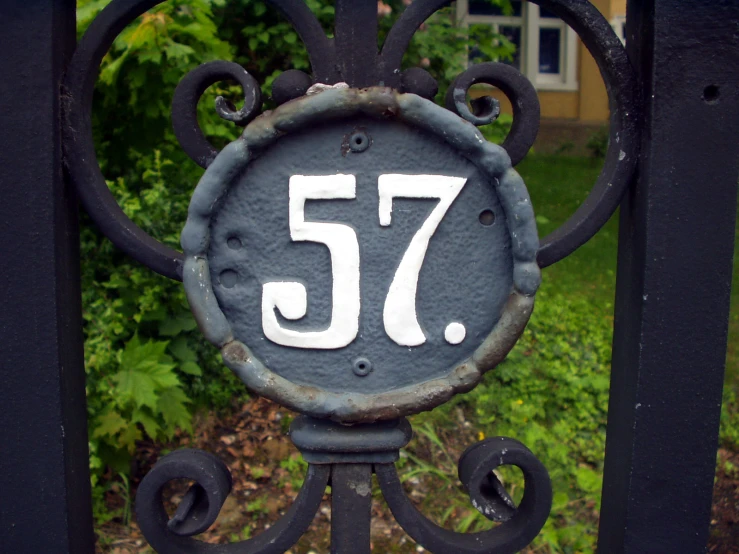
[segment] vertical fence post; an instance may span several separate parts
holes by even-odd
[[[94,550],[91,510],[79,285],[79,246],[76,203],[63,175],[60,129],[60,84],[62,73],[75,44],[75,0],[3,0],[0,4],[0,204],[1,239],[0,244],[0,446],[0,552],[17,553],[91,554]]]
[[[642,151],[639,174],[622,205],[615,318],[614,348],[599,545],[599,553],[704,552],[707,543],[725,357],[736,209],[739,150],[739,67],[737,60],[739,5],[735,0],[628,0],[627,48],[639,75],[644,102]]]

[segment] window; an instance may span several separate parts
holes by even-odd
[[[488,0],[457,0],[458,19],[467,26],[488,25],[516,45],[517,51],[513,60],[503,62],[509,63],[521,71],[541,90],[577,90],[577,38],[575,33],[560,19],[554,14],[531,3],[518,0],[511,1],[512,13],[507,14]],[[472,51],[469,58],[475,62],[482,61],[479,51]]]
[[[613,18],[610,23],[616,34],[621,41],[625,44],[626,38],[626,19],[625,15],[621,15]]]

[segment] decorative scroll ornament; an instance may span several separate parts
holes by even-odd
[[[461,74],[446,93],[446,110],[432,103],[439,85],[423,68],[400,69],[403,55],[418,27],[451,0],[416,0],[406,7],[378,52],[376,6],[372,0],[335,0],[335,38],[328,38],[303,0],[267,0],[291,22],[308,49],[313,75],[290,69],[273,81],[272,98],[279,108],[262,116],[259,83],[237,63],[219,61],[205,63],[186,76],[175,91],[172,114],[175,133],[187,155],[207,170],[195,191],[182,237],[184,255],[153,239],[124,215],[105,183],[94,152],[90,112],[95,81],[103,56],[126,24],[164,0],[113,0],[90,26],[77,48],[64,79],[64,148],[66,168],[90,217],[119,248],[160,274],[183,281],[199,327],[249,389],[305,414],[294,421],[290,436],[310,465],[301,493],[282,519],[252,540],[215,546],[190,538],[212,525],[232,486],[226,465],[207,453],[186,449],[163,457],[141,483],[136,500],[138,524],[157,553],[283,553],[308,529],[330,481],[334,495],[371,490],[372,471],[397,521],[421,545],[433,553],[512,554],[529,544],[545,524],[553,498],[547,471],[526,447],[508,438],[487,439],[469,448],[459,461],[459,477],[476,510],[500,525],[485,533],[459,534],[440,528],[420,514],[405,495],[393,464],[412,435],[404,415],[430,409],[471,388],[510,351],[529,319],[542,268],[564,258],[594,235],[614,212],[635,170],[638,151],[636,78],[622,44],[601,14],[586,0],[530,0],[563,18],[580,36],[600,67],[611,102],[610,143],[603,171],[586,201],[562,227],[539,243],[531,203],[522,180],[513,169],[534,143],[540,113],[535,89],[517,70],[499,63],[476,64]],[[244,105],[238,109],[219,97],[215,108],[221,117],[245,128],[241,136],[220,152],[207,141],[197,122],[196,106],[205,89],[223,79],[236,80],[244,91]],[[513,102],[513,126],[502,148],[487,142],[475,126],[493,122],[500,110],[492,97],[467,102],[469,88],[476,83],[495,85]],[[492,471],[502,465],[517,465],[524,475],[525,493],[517,507]],[[161,498],[166,482],[184,478],[195,482],[170,519]],[[332,519],[333,528],[355,529],[342,520],[349,516],[337,510]],[[346,467],[361,467],[350,480]]]

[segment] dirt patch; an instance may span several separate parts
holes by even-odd
[[[281,517],[290,506],[301,487],[306,466],[297,450],[287,436],[287,430],[294,414],[268,401],[255,398],[242,406],[235,414],[219,420],[212,416],[201,417],[194,423],[195,433],[192,438],[184,437],[165,445],[143,442],[139,445],[131,489],[132,499],[139,483],[157,460],[168,451],[183,447],[199,448],[215,454],[230,468],[233,479],[233,489],[213,526],[197,538],[207,543],[218,544],[240,541],[256,535]],[[121,516],[98,528],[97,554],[140,554],[153,552],[140,532],[133,513],[127,526]],[[394,521],[388,509],[375,489],[373,501],[372,539],[374,551],[393,553],[423,552],[405,534]],[[327,494],[312,525],[303,538],[288,553],[293,554],[316,554],[328,552],[331,520],[330,500]],[[189,483],[174,483],[169,486],[165,494],[169,499],[167,509],[170,515],[189,487]],[[116,486],[107,496],[108,509],[121,511],[123,502],[120,487]]]
[[[713,494],[712,516],[709,543],[707,551],[713,554],[739,554],[739,453],[721,449],[718,453],[717,471]]]

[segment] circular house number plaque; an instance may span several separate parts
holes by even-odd
[[[211,163],[193,195],[181,241],[185,252],[184,283],[189,301],[203,334],[221,350],[225,362],[251,390],[305,414],[348,423],[391,419],[433,408],[473,386],[509,352],[529,319],[541,274],[536,263],[538,237],[531,203],[524,184],[503,149],[487,141],[471,123],[421,97],[384,88],[363,89],[333,88],[286,103],[256,119]]]

